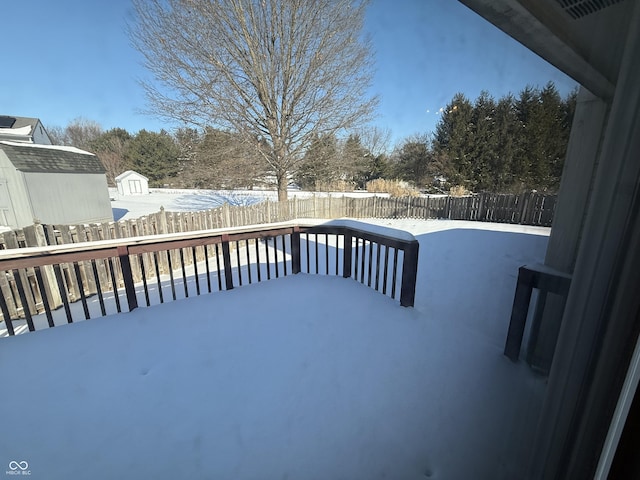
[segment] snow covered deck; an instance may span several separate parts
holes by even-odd
[[[2,429],[0,433],[0,463],[27,461],[33,478],[138,478],[329,479],[518,478],[544,394],[544,382],[521,363],[515,364],[502,355],[518,266],[542,260],[549,229],[454,222],[395,221],[390,226],[411,230],[421,243],[415,308],[407,308],[351,279],[300,274],[202,296],[0,340],[0,384],[4,386]]]

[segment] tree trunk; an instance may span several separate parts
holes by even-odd
[[[287,190],[288,182],[286,173],[277,175],[277,180],[278,202],[284,202],[288,200],[288,194]]]

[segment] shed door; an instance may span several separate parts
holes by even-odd
[[[141,181],[139,180],[129,180],[129,189],[130,193],[135,194],[142,194],[142,190]]]
[[[12,205],[8,190],[7,184],[7,180],[3,179],[0,179],[0,226],[15,227],[15,216]]]

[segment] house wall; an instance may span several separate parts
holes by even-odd
[[[42,144],[51,145],[52,143],[41,122],[39,120],[32,133],[33,143],[38,144]]]
[[[28,195],[33,211],[33,216],[42,223],[51,224],[63,224],[86,223],[113,221],[113,217],[105,174],[44,173],[29,172],[24,174]]]
[[[582,228],[571,288],[569,293],[547,386],[547,395],[540,418],[537,437],[532,449],[532,478],[593,478],[618,395],[621,389],[640,327],[638,286],[640,282],[640,199],[638,187],[640,183],[640,31],[640,2],[627,2],[633,10],[627,39],[622,46],[624,53],[613,100],[609,103],[609,114],[601,129],[594,128],[590,136],[603,138],[597,152],[594,178],[590,188],[586,217]],[[608,452],[615,451],[615,446],[609,445]],[[558,204],[564,201],[561,193]]]
[[[0,216],[0,222],[6,219],[6,226],[13,228],[21,228],[33,224],[33,215],[27,189],[26,190],[24,175],[22,172],[17,171],[4,152],[0,149],[0,188],[4,191],[0,194],[0,198],[2,213]]]

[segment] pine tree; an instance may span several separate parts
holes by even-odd
[[[472,153],[470,149],[471,137],[473,106],[469,100],[461,93],[457,93],[443,111],[441,119],[437,125],[434,143],[434,148],[436,155],[445,155],[450,163],[452,170],[450,183],[468,186],[472,182],[473,170],[473,164]]]
[[[295,178],[296,183],[303,189],[314,191],[322,185],[328,185],[339,178],[336,166],[337,162],[337,138],[333,135],[328,135],[320,136],[316,134],[312,139],[309,147],[306,151]]]
[[[495,187],[494,176],[492,170],[497,154],[497,134],[495,126],[496,105],[494,100],[486,91],[482,91],[473,106],[468,149],[471,157],[471,177],[466,186],[474,191],[492,191]]]
[[[513,184],[513,176],[512,172],[515,147],[515,134],[517,130],[517,119],[514,104],[514,96],[508,95],[499,100],[496,105],[494,126],[496,138],[496,153],[493,157],[490,167],[491,174],[493,178],[493,192],[507,192]]]
[[[152,132],[142,129],[128,143],[125,152],[125,161],[128,167],[148,177],[152,186],[162,186],[164,180],[175,176],[178,172],[178,158],[180,154],[180,150],[173,137],[163,130],[160,133]]]
[[[575,91],[563,100],[552,82],[540,90],[527,85],[516,98],[509,94],[496,102],[487,92],[482,92],[472,105],[462,94],[456,94],[445,110],[436,128],[436,134],[432,152],[435,158],[446,159],[452,171],[447,177],[451,184],[460,184],[474,191],[520,192],[533,189],[550,192],[557,190],[562,172],[576,100]]]
[[[341,179],[353,184],[357,188],[363,189],[366,186],[368,165],[370,161],[370,153],[363,146],[359,134],[350,134],[344,143],[342,148],[341,161],[339,167],[341,174]]]
[[[260,160],[259,155],[260,144],[258,140],[251,142],[236,133],[212,128],[206,128],[202,141],[198,144],[196,152],[196,163],[199,175],[199,181],[202,186],[209,188],[233,189],[238,188],[253,188],[265,175],[263,164]]]

